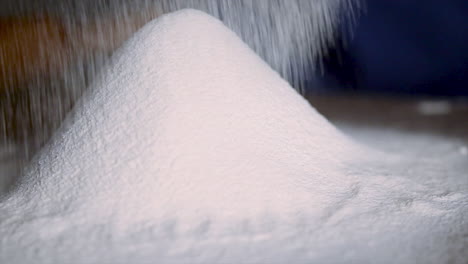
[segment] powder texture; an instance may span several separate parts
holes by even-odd
[[[111,63],[78,104],[63,126],[29,166],[21,179],[19,186],[0,202],[0,263],[188,263],[284,263],[339,262],[462,263],[466,256],[467,196],[462,193],[445,193],[391,173],[381,160],[397,161],[401,158],[360,147],[344,136],[310,106],[297,92],[219,21],[198,11],[188,10],[170,14],[148,24],[118,51]]]

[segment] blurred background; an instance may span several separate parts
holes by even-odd
[[[468,96],[468,0],[450,0],[446,1],[434,0],[363,0],[362,11],[353,23],[343,16],[342,29],[343,33],[337,43],[337,47],[330,49],[329,55],[324,61],[321,74],[317,77],[312,72],[306,92],[314,94],[349,93],[436,96],[453,97]],[[29,10],[42,6],[47,2],[55,5],[61,1],[51,0],[0,0],[0,16],[15,13],[20,5]],[[82,0],[80,6],[92,5],[94,1]],[[104,3],[113,1],[100,0]]]
[[[365,5],[362,15],[358,17],[354,31],[350,31],[347,23],[342,24],[344,34],[337,47],[331,50],[330,56],[324,60],[324,74],[319,80],[323,88],[317,91],[308,86],[309,93],[324,92],[335,92],[377,94],[437,96],[451,97],[468,96],[468,0],[451,0],[447,1],[429,0],[422,1],[416,0],[368,0]]]

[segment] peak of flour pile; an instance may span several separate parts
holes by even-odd
[[[84,262],[88,263],[193,262],[215,263],[224,262],[271,262],[323,260],[356,261],[393,255],[404,247],[410,246],[437,222],[430,217],[445,210],[446,199],[462,199],[449,196],[437,202],[436,211],[430,199],[414,199],[419,193],[428,194],[424,188],[396,187],[407,182],[376,177],[371,169],[352,165],[359,157],[373,155],[343,136],[318,113],[241,41],[219,21],[200,12],[188,10],[170,14],[148,24],[118,51],[112,63],[81,101],[62,128],[29,166],[18,187],[0,205],[0,262],[13,263]],[[404,225],[420,226],[420,215],[424,215],[425,225],[400,239],[398,232]],[[409,262],[418,256],[404,251],[401,260]],[[398,242],[393,247],[386,245],[386,241]]]

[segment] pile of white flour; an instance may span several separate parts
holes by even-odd
[[[360,263],[462,263],[466,258],[468,223],[467,194],[436,190],[392,174],[381,161],[386,159],[396,162],[401,158],[375,152],[354,144],[334,128],[241,41],[218,21],[198,11],[181,11],[163,17],[148,24],[120,49],[113,62],[78,105],[61,129],[30,165],[22,177],[19,186],[0,202],[0,263],[259,263],[321,263],[325,262]]]

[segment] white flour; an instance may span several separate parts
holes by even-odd
[[[374,152],[354,144],[344,137],[231,32],[215,19],[196,11],[181,11],[151,22],[132,38],[115,56],[114,61],[86,95],[62,128],[29,166],[17,188],[0,203],[0,263],[152,263],[175,262],[188,263],[317,262],[462,263],[466,257],[467,199],[465,194],[438,191],[410,181],[389,172],[385,164],[396,163],[402,158]]]

